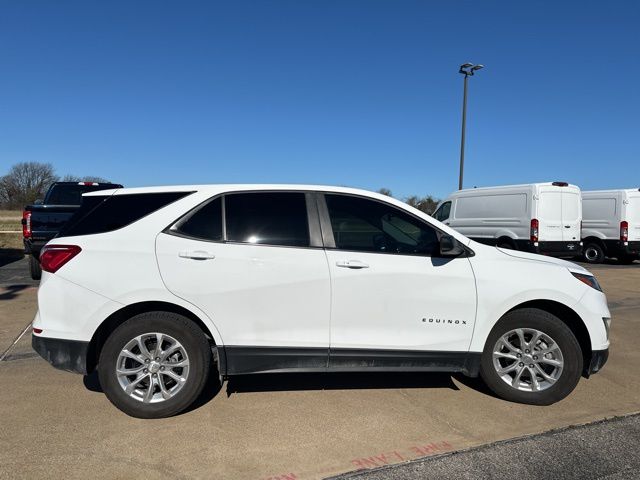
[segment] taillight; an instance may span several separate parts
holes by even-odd
[[[539,228],[539,221],[536,219],[532,219],[531,221],[530,234],[530,238],[531,242],[538,242]]]
[[[628,222],[623,220],[620,224],[620,241],[625,242],[629,241],[628,240]]]
[[[22,229],[23,237],[26,238],[31,238],[32,234],[31,225],[31,218],[32,212],[30,211],[24,210],[22,216]]]
[[[40,256],[40,262],[42,270],[52,273],[54,273],[67,263],[81,251],[81,247],[74,245],[45,245],[41,251]]]

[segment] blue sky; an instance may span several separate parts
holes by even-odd
[[[183,183],[254,182],[321,183],[373,188],[388,187],[398,196],[431,194],[442,197],[457,187],[462,79],[456,67],[467,60],[487,66],[470,80],[465,187],[566,179],[586,189],[639,186],[640,180],[639,146],[640,10],[639,2],[387,1],[290,1],[260,0],[227,2],[61,1],[0,2],[0,174],[19,161],[51,162],[60,174],[99,175],[130,186]]]

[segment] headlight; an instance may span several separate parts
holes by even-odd
[[[601,292],[602,292],[602,289],[600,285],[594,276],[590,275],[572,272],[571,273],[572,275],[579,280],[589,286]]]

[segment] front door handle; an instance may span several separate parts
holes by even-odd
[[[369,268],[369,265],[361,261],[357,260],[342,260],[336,262],[336,266],[344,268],[357,269]]]
[[[187,258],[197,260],[203,260],[214,259],[215,255],[209,252],[199,250],[197,251],[182,251],[177,254],[181,258]]]

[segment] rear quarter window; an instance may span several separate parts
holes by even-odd
[[[135,222],[148,215],[188,195],[193,192],[164,192],[158,193],[125,194],[108,196],[95,196],[83,197],[83,203],[79,209],[59,232],[58,237],[85,235],[104,233],[117,230]]]

